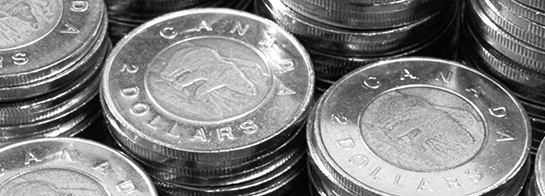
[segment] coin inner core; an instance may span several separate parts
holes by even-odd
[[[436,88],[428,87],[411,87],[398,89],[384,93],[376,97],[367,107],[360,116],[360,129],[365,143],[375,154],[394,166],[408,170],[422,172],[428,172],[441,171],[454,168],[471,160],[482,147],[485,137],[485,126],[483,120],[472,105],[456,94]]]
[[[0,3],[0,50],[14,48],[31,43],[43,37],[55,27],[62,15],[62,0],[2,0]]]
[[[183,41],[173,45],[160,53],[151,63],[145,78],[146,89],[152,101],[161,111],[177,118],[194,122],[216,122],[244,115],[254,110],[264,100],[272,85],[272,76],[268,67],[260,55],[250,46],[237,40],[221,37],[199,37],[199,38]]]
[[[19,196],[33,195],[38,196],[109,196],[108,192],[94,179],[82,173],[76,171],[64,169],[40,169],[23,174],[12,179],[0,186],[0,195]]]

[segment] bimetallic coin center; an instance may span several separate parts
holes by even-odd
[[[272,76],[268,67],[260,55],[250,46],[236,40],[222,37],[200,37],[177,43],[163,51],[152,61],[146,74],[145,81],[146,89],[154,104],[162,111],[180,119],[197,122],[215,122],[240,116],[251,112],[264,100],[272,85]]]
[[[55,27],[62,15],[62,9],[63,5],[61,0],[2,0],[0,3],[0,50],[15,48],[35,41],[43,37]]]
[[[429,87],[411,87],[389,91],[378,96],[370,103],[360,117],[360,129],[365,143],[375,154],[394,166],[404,169],[421,172],[429,172],[442,171],[456,167],[470,161],[482,148],[485,138],[485,123],[474,107],[467,101],[455,94],[441,89]]]
[[[87,175],[76,171],[64,169],[42,169],[28,172],[11,179],[4,183],[0,187],[0,195],[21,196],[33,195],[34,196],[106,196],[110,195],[97,181]]]

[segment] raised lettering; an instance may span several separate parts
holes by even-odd
[[[259,45],[265,48],[270,48],[275,44],[276,40],[277,39],[275,39],[269,35],[267,35],[266,38],[258,43]]]
[[[333,121],[343,125],[345,125],[349,122],[348,118],[345,117],[345,116],[338,114],[332,114],[332,119]]]
[[[111,169],[110,163],[107,161],[103,161],[105,162],[101,162],[91,168],[99,172],[104,175],[106,174],[107,170]]]
[[[116,189],[120,192],[122,192],[126,194],[130,194],[136,191],[136,187],[133,182],[129,180],[129,181],[122,182],[116,185]]]
[[[408,71],[410,70],[405,69],[404,70],[400,78],[400,80],[410,79],[413,80],[419,80],[419,78],[413,75]]]
[[[178,36],[178,34],[174,29],[173,27],[167,27],[163,28],[160,32],[160,35],[165,38],[168,39],[173,39]]]
[[[131,112],[135,115],[142,115],[149,111],[150,107],[146,104],[142,103],[138,103],[134,104],[131,108]]]
[[[177,123],[174,123],[171,128],[167,131],[167,135],[171,136],[172,137],[180,137],[181,133],[182,135],[183,130],[181,126]]]
[[[417,188],[418,191],[423,191],[425,189],[431,192],[433,192],[433,191],[432,187],[431,187],[429,182],[424,178],[420,181],[420,182]]]
[[[347,150],[351,150],[355,145],[355,143],[353,139],[351,138],[347,138],[345,139],[341,139],[336,141],[337,146],[342,149]]]
[[[450,190],[454,189],[455,188],[461,188],[459,181],[458,183],[458,178],[454,177],[446,177],[442,178],[444,179],[446,186],[447,189]]]
[[[24,164],[27,165],[31,164],[33,162],[38,163],[42,162],[42,160],[36,157],[33,153],[29,152],[27,152],[25,157],[25,161]]]
[[[121,94],[125,97],[130,97],[134,98],[138,96],[140,91],[138,87],[129,87],[131,88],[126,88],[121,90]]]
[[[355,166],[361,168],[365,166],[369,163],[369,158],[368,160],[367,156],[361,154],[357,154],[357,155],[352,156],[349,160],[350,163]]]
[[[84,12],[88,10],[89,6],[89,2],[85,1],[74,1],[72,2],[71,11],[76,12]]]
[[[494,116],[499,118],[503,118],[503,117],[507,116],[508,113],[506,108],[504,107],[492,107],[494,108],[489,108],[489,110],[490,114]]]
[[[382,168],[379,166],[378,166],[371,172],[370,176],[371,175],[372,178],[373,176],[373,179],[380,181],[381,181],[381,178],[376,175],[381,171]]]
[[[80,33],[80,30],[78,29],[74,26],[68,23],[65,23],[64,26],[60,32],[66,34],[76,34]]]
[[[28,58],[26,53],[18,53],[13,56],[12,57],[13,62],[14,60],[14,64],[21,66],[21,65],[25,65],[29,62],[29,58]]]
[[[134,65],[130,65],[124,64],[121,70],[119,71],[122,72],[126,72],[132,74],[136,73],[136,71],[137,73],[139,69],[138,67]]]
[[[203,128],[200,128],[196,130],[196,134],[193,136],[191,140],[199,140],[203,142],[207,142],[209,141],[205,133]]]
[[[235,139],[232,133],[232,128],[230,127],[223,127],[225,128],[221,128],[217,129],[218,138],[220,141],[224,141],[225,139],[226,138],[232,140],[234,140]]]
[[[291,71],[295,69],[295,65],[294,62],[290,60],[285,60],[287,61],[284,61],[280,63],[279,62],[280,68],[281,68],[283,72],[287,72]]]
[[[368,78],[364,80],[364,86],[371,89],[377,89],[381,86],[381,82],[375,77],[368,77]]]
[[[450,83],[451,79],[452,79],[453,73],[452,71],[449,71],[446,75],[442,72],[440,72],[439,78],[436,78],[437,81],[442,81],[446,83]]]
[[[405,189],[407,187],[404,185],[399,183],[401,178],[401,175],[400,174],[396,174],[394,180],[393,185],[394,185],[401,188]]]
[[[240,22],[236,22],[234,26],[230,31],[230,33],[234,33],[237,32],[237,34],[241,36],[245,35],[248,29],[249,29],[249,25],[247,24],[244,25],[244,28]]]
[[[291,89],[287,87],[282,83],[280,83],[279,86],[279,90],[277,94],[278,95],[292,95],[297,93]]]
[[[65,149],[63,149],[61,153],[60,159],[63,160],[70,162],[73,162],[73,159],[69,152],[69,150]]]
[[[152,129],[157,130],[158,128],[158,123],[161,119],[161,116],[159,115],[155,115],[153,119],[152,117],[152,120],[146,123],[147,126]]]
[[[249,120],[244,122],[239,126],[240,130],[241,128],[245,134],[253,134],[257,132],[258,128],[258,127],[253,121]]]
[[[500,128],[495,132],[498,134],[498,138],[495,140],[498,142],[512,141],[515,140],[513,133],[512,133],[507,130],[503,130]]]
[[[482,173],[475,169],[469,169],[464,172],[467,177],[474,182],[478,182],[484,178],[482,177],[484,177]]]
[[[201,21],[200,25],[195,29],[190,31],[199,31],[199,32],[203,30],[210,31],[214,30],[205,22],[207,21]]]
[[[468,88],[464,90],[469,93],[475,97],[478,98],[480,97],[479,91],[474,88]]]

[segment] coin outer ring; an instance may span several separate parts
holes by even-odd
[[[542,141],[539,147],[536,155],[535,164],[535,184],[536,188],[535,189],[539,196],[545,194],[542,190],[545,190],[545,173],[543,172],[545,169],[545,142]]]
[[[2,175],[0,179],[3,182],[0,187],[4,186],[8,181],[26,173],[47,169],[64,169],[79,173],[85,176],[89,176],[95,180],[106,190],[113,196],[124,195],[131,193],[131,195],[152,196],[158,195],[151,181],[140,167],[134,163],[124,155],[102,144],[87,140],[74,138],[46,138],[26,141],[7,146],[0,149],[0,160]],[[106,164],[107,167],[99,166]]]
[[[39,81],[45,78],[51,77],[67,68],[68,65],[80,58],[82,53],[86,53],[93,44],[91,38],[96,37],[99,32],[101,22],[103,19],[105,8],[103,1],[79,1],[63,0],[62,15],[58,22],[48,34],[26,46],[19,48],[4,50],[0,50],[2,73],[0,76],[0,86],[4,87],[21,85]],[[77,2],[87,2],[88,8],[84,10],[79,10],[72,7]]]
[[[310,59],[306,51],[295,38],[271,21],[263,19],[251,14],[227,9],[210,8],[206,9],[197,9],[168,14],[144,24],[125,37],[116,47],[107,61],[103,76],[102,89],[106,110],[110,110],[115,118],[131,130],[126,133],[135,138],[141,138],[141,142],[155,150],[164,154],[176,153],[185,154],[197,153],[228,154],[254,146],[283,134],[281,130],[289,128],[303,116],[311,101],[314,82]],[[244,36],[238,35],[236,29],[228,38],[251,43],[263,54],[268,56],[264,59],[275,78],[267,101],[244,117],[223,122],[216,122],[205,125],[192,124],[171,118],[166,115],[161,117],[173,122],[179,122],[189,127],[188,131],[176,137],[169,136],[165,130],[159,131],[151,129],[147,124],[154,116],[146,114],[141,117],[133,117],[130,110],[137,104],[149,104],[150,110],[156,110],[144,91],[135,98],[121,98],[120,90],[138,85],[139,89],[145,90],[144,84],[135,83],[135,81],[143,81],[145,66],[151,62],[148,58],[157,56],[157,52],[162,51],[164,48],[191,37],[217,36],[218,32],[229,33],[233,25],[240,24],[242,29],[247,21],[249,28]],[[195,132],[200,128],[213,131],[223,128],[233,128],[250,120],[260,128],[255,134],[242,137],[243,141],[220,141],[216,138],[205,143],[194,142],[188,132]],[[190,33],[183,33],[184,27],[176,22],[189,22],[198,21],[193,28],[201,24],[212,21],[222,21],[230,28],[214,30],[216,23],[210,23],[211,31],[206,30]],[[171,39],[161,37],[161,31],[178,35]],[[287,89],[281,88],[281,83],[296,94],[279,95]],[[288,72],[282,65],[286,66],[286,59],[293,64]],[[141,55],[137,56],[131,55],[132,51],[142,51]],[[137,47],[129,52],[127,47]],[[242,23],[238,20],[249,20]],[[273,52],[275,55],[266,55]],[[275,35],[280,37],[271,37]]]
[[[316,117],[317,125],[315,133],[319,149],[324,152],[324,156],[330,165],[329,171],[341,182],[358,194],[368,191],[388,195],[404,195],[408,194],[419,195],[460,195],[473,194],[480,195],[501,185],[515,175],[521,168],[529,152],[530,136],[530,125],[522,107],[506,89],[489,78],[477,72],[448,61],[423,59],[414,57],[379,62],[353,72],[342,79],[325,94],[318,106],[319,110]],[[359,132],[359,113],[368,102],[386,89],[407,87],[408,86],[432,87],[446,90],[459,95],[470,102],[478,111],[485,122],[486,133],[483,145],[479,152],[468,162],[454,168],[428,173],[405,170],[391,165],[375,155],[363,141]],[[363,82],[373,77],[381,84],[379,88],[372,90],[364,90]],[[352,149],[344,149],[337,147],[337,142],[351,137],[355,143]],[[501,118],[493,115],[490,111],[497,107],[505,107],[509,113]],[[445,83],[440,74],[452,73],[458,84]],[[455,178],[461,187],[449,190],[445,178]],[[406,70],[418,77],[419,81],[404,80],[400,78]],[[368,157],[365,165],[354,164],[354,157],[362,155]],[[514,140],[505,140],[500,133],[508,133]],[[350,92],[354,96],[340,96]],[[476,98],[473,89],[480,96]],[[434,192],[422,192],[430,189]],[[396,183],[396,176],[400,177]],[[353,113],[346,111],[358,111]],[[363,89],[358,91],[353,89]]]

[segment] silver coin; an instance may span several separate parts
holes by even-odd
[[[0,162],[2,174],[0,178],[0,195],[9,195],[13,196],[24,195],[34,195],[38,192],[45,195],[78,195],[95,196],[104,195],[119,196],[123,195],[148,196],[158,195],[150,180],[140,168],[130,160],[118,152],[98,143],[80,139],[60,138],[51,139],[41,139],[23,142],[0,149]]]
[[[224,157],[236,158],[245,157],[261,148],[278,145],[275,141],[280,138],[286,138],[291,134],[287,131],[302,121],[311,102],[314,82],[310,59],[302,46],[289,34],[272,22],[248,13],[226,9],[210,8],[184,11],[162,16],[141,26],[123,39],[116,47],[106,64],[101,91],[105,110],[109,111],[122,127],[126,127],[125,133],[139,144],[162,154],[197,161],[209,161]],[[133,55],[138,50],[139,55]],[[194,67],[188,65],[203,65]]]
[[[534,186],[535,190],[535,195],[545,195],[545,178],[544,174],[545,174],[544,170],[545,162],[545,155],[544,144],[545,142],[541,142],[540,147],[539,145],[539,150],[537,151],[535,163],[535,169],[534,173],[535,177],[535,182]]]
[[[512,177],[521,172],[528,156],[531,135],[529,121],[520,104],[509,91],[490,78],[474,70],[454,62],[423,58],[403,58],[379,62],[351,73],[339,81],[323,95],[317,107],[316,116],[308,122],[314,123],[312,135],[316,140],[317,146],[327,164],[327,171],[348,190],[359,195],[371,194],[392,195],[482,195],[503,186],[510,186],[517,179]]]
[[[105,15],[105,9],[103,1],[91,1],[85,0],[81,1],[65,0],[37,1],[17,0],[5,0],[0,3],[0,45],[0,87],[18,86],[37,82],[47,78],[53,77],[67,69],[85,54],[92,46],[96,38]]]

